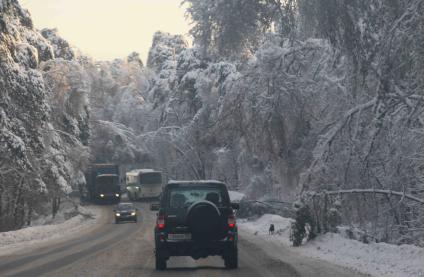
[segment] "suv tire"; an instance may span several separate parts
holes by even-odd
[[[159,255],[157,253],[155,256],[155,266],[156,270],[166,270],[167,264],[167,260]]]
[[[228,269],[234,269],[238,268],[238,254],[237,247],[230,255],[222,257],[224,258],[225,267]]]

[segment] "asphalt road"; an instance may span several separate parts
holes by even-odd
[[[89,233],[85,233],[75,239],[46,246],[25,254],[2,257],[0,261],[0,276],[103,276],[218,276],[241,276],[245,277],[254,276],[303,277],[346,277],[363,276],[349,270],[316,260],[301,258],[278,246],[261,241],[251,236],[241,234],[239,244],[239,269],[233,270],[225,270],[223,260],[219,257],[212,257],[195,261],[189,257],[179,257],[171,258],[168,262],[168,269],[164,271],[154,271],[154,242],[153,237],[154,213],[149,211],[149,203],[136,203],[142,215],[138,223],[130,223],[114,224],[113,218],[112,207],[105,206],[105,215],[100,225]]]

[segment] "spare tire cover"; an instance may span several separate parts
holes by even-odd
[[[192,204],[187,211],[187,224],[189,228],[192,235],[193,240],[202,241],[207,241],[221,239],[223,236],[222,219],[220,211],[214,203],[204,200],[206,201],[199,201]]]

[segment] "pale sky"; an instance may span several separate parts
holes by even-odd
[[[20,0],[22,6],[30,11],[36,28],[41,29],[46,27],[58,29],[62,37],[85,53],[99,60],[108,60],[126,57],[130,52],[135,51],[139,52],[145,63],[148,52],[151,45],[153,35],[157,30],[168,32],[172,34],[179,34],[188,35],[189,25],[184,16],[184,9],[180,6],[181,0]]]

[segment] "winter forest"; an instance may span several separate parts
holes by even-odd
[[[185,0],[187,18],[193,22],[190,33],[195,43],[191,48],[183,37],[158,31],[154,36],[147,63],[143,64],[138,53],[129,53],[128,58],[104,62],[86,56],[62,38],[56,29],[35,30],[29,12],[20,7],[18,0],[0,0],[0,232],[24,227],[40,214],[57,213],[62,203],[78,194],[85,181],[83,172],[91,162],[106,162],[162,169],[172,179],[216,179],[226,182],[231,189],[244,192],[250,200],[299,202],[310,207],[318,232],[331,231],[335,225],[347,226],[367,240],[424,245],[424,185],[424,2],[420,0]]]

